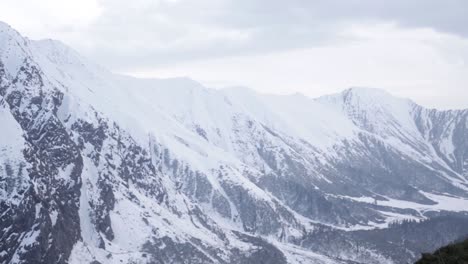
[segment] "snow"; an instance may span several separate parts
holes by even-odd
[[[293,95],[291,96],[264,96],[267,103],[272,111],[276,112],[283,123],[275,126],[279,130],[288,135],[294,136],[305,140],[314,146],[323,149],[330,148],[341,140],[355,138],[357,130],[351,121],[334,108],[320,102],[301,95]],[[334,123],[329,121],[334,119]]]
[[[2,128],[1,130],[2,134],[0,137],[0,156],[6,156],[13,161],[23,159],[22,151],[24,147],[25,142],[22,136],[22,130],[20,126],[16,121],[10,112],[6,107],[6,103],[3,98],[0,97],[0,124],[2,124]]]
[[[57,179],[61,179],[66,182],[70,182],[71,179],[70,176],[75,166],[73,163],[71,163],[64,167],[66,168],[61,168],[56,176]]]
[[[146,263],[149,261],[143,256],[144,252],[112,252],[108,251],[98,248],[94,248],[87,245],[83,241],[78,241],[75,245],[71,253],[68,263],[73,264],[90,263],[93,261],[98,261],[101,263]]]
[[[411,114],[413,108],[415,104],[409,100],[396,97],[381,89],[359,87],[355,87],[344,91],[340,94],[324,96],[317,99],[318,101],[338,108],[351,120],[360,128],[369,132],[376,134],[385,139],[389,138],[393,138],[402,142],[402,145],[408,145],[408,141],[412,142],[416,142],[422,138]]]
[[[318,264],[337,264],[346,263],[346,262],[335,259],[322,255],[312,252],[291,244],[279,243],[275,240],[269,240],[269,242],[273,244],[281,250],[286,257],[288,263],[301,264],[307,264],[311,263]]]
[[[0,185],[0,201],[7,201],[12,204],[18,204],[21,200],[22,195],[19,194],[21,189],[26,188],[26,185],[29,179],[27,170],[29,166],[27,166],[23,156],[23,150],[25,147],[25,142],[21,128],[7,108],[6,103],[2,97],[0,97],[0,122],[1,126],[0,147],[0,179],[11,179],[8,181],[3,181]],[[15,182],[14,186],[3,186],[7,182]]]
[[[114,74],[92,63],[62,43],[52,40],[32,41],[25,39],[7,25],[0,23],[0,59],[5,65],[8,77],[15,75],[21,62],[27,57],[39,65],[44,74],[44,92],[51,92],[52,86],[65,94],[57,113],[58,118],[69,128],[79,118],[98,126],[98,115],[110,124],[114,122],[139,145],[152,151],[155,146],[168,150],[171,158],[206,176],[213,188],[227,198],[231,208],[232,218],[226,219],[216,213],[209,203],[200,205],[215,223],[226,230],[243,230],[240,222],[235,220],[240,215],[222,188],[222,182],[242,187],[249,195],[274,209],[279,205],[291,213],[301,226],[295,227],[280,218],[290,237],[300,237],[303,228],[313,230],[315,222],[295,212],[279,201],[270,193],[261,189],[248,176],[260,178],[261,170],[276,173],[258,153],[260,142],[280,164],[283,155],[302,161],[312,181],[317,179],[332,184],[321,172],[321,168],[329,166],[331,160],[338,158],[336,149],[345,148],[344,142],[359,143],[359,134],[371,135],[404,156],[410,157],[429,168],[432,162],[450,169],[434,150],[426,135],[421,135],[415,124],[412,112],[415,105],[411,101],[394,97],[381,90],[365,88],[352,88],[341,93],[313,99],[299,94],[284,96],[260,94],[246,88],[235,88],[216,90],[207,88],[196,82],[186,78],[158,79],[140,79]],[[223,242],[211,231],[199,224],[189,215],[195,206],[190,199],[176,190],[177,172],[167,170],[158,176],[167,190],[167,204],[160,204],[129,182],[124,185],[122,179],[115,177],[113,185],[116,202],[110,216],[115,239],[106,242],[106,250],[99,248],[101,234],[96,230],[90,202],[99,200],[97,181],[102,167],[97,168],[87,156],[95,150],[86,142],[83,158],[83,167],[79,214],[82,240],[73,247],[70,263],[79,263],[97,260],[103,263],[130,262],[145,262],[141,250],[142,244],[153,237],[167,236],[177,241],[186,242],[195,237],[216,248]],[[0,142],[0,161],[12,164],[17,171],[24,160],[22,151],[25,145],[21,129],[0,96],[0,123],[2,127]],[[468,199],[448,195],[420,192],[438,204],[428,205],[388,198],[377,204],[397,208],[409,208],[420,212],[445,210],[459,212],[468,211]],[[270,241],[283,251],[291,263],[340,263],[335,260],[277,240],[271,236]],[[452,141],[453,127],[449,127],[440,145],[441,152],[450,158],[455,149]],[[387,226],[390,221],[415,217],[380,210],[387,218],[385,223],[373,223],[372,228]],[[230,245],[243,249],[251,246],[236,239],[230,232],[226,231]],[[57,177],[68,182],[73,164],[61,169]],[[374,198],[338,196],[362,203],[374,203]],[[101,153],[113,153],[112,142],[106,139]],[[1,189],[0,200],[16,201],[9,198],[16,192],[8,193]],[[31,232],[24,238],[23,243],[33,243],[37,233]],[[457,180],[447,177],[457,187],[466,183],[460,174]],[[51,211],[49,216],[54,226],[58,216],[57,211]],[[27,181],[26,167],[22,169],[23,180]],[[113,162],[116,166],[121,161],[117,154]],[[37,118],[49,119],[51,112]],[[41,205],[37,203],[35,211],[39,214]],[[370,228],[355,226],[347,230]]]
[[[379,200],[378,205],[391,207],[405,209],[412,209],[416,210],[420,212],[433,211],[439,211],[446,210],[444,211],[464,212],[468,212],[468,199],[461,197],[450,196],[439,194],[428,193],[423,191],[420,191],[421,194],[432,200],[438,204],[432,205],[421,204],[414,202],[408,201],[389,198],[384,196],[385,200]],[[376,201],[373,197],[360,197],[340,196],[340,197],[360,202],[372,204]]]
[[[17,31],[13,29],[8,25],[0,21],[0,60],[4,65],[7,75],[13,76],[17,73],[20,66],[23,62],[25,58],[28,54],[28,40],[23,38]]]
[[[40,233],[40,230],[38,225],[37,224],[32,227],[30,231],[26,233],[22,236],[20,245],[16,248],[15,252],[10,262],[11,264],[22,263],[20,257],[23,252],[27,252],[27,247],[37,242],[37,239]]]
[[[87,157],[83,157],[83,162],[82,185],[80,193],[80,203],[79,214],[80,220],[81,236],[83,239],[83,243],[92,247],[99,247],[99,235],[94,227],[93,222],[91,215],[90,200],[99,195],[95,192],[96,188],[98,173],[96,168],[92,162]]]
[[[55,210],[54,210],[49,214],[52,224],[52,226],[55,226],[56,222],[57,222],[58,212]]]
[[[121,199],[124,197],[117,197],[118,200],[115,205],[115,209],[110,212],[111,222],[115,237],[112,243],[107,244],[107,249],[114,252],[129,251],[138,251],[142,242],[150,240],[152,233],[152,229],[143,222],[141,212],[141,207],[137,204],[131,202],[127,199]]]
[[[455,147],[453,143],[453,137],[454,123],[450,123],[445,129],[442,140],[440,143],[439,147],[441,152],[445,154],[449,159],[453,161],[455,160],[453,155],[455,150]]]

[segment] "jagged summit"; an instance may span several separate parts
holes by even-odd
[[[357,105],[361,104],[374,105],[379,105],[398,104],[398,102],[409,103],[413,103],[409,99],[397,97],[385,90],[380,88],[358,87],[352,87],[342,91],[338,93],[327,95],[317,98],[317,100],[322,101],[328,101],[341,104]]]
[[[355,86],[356,87],[351,87],[347,89],[342,92],[344,94],[348,94],[350,93],[362,95],[374,96],[378,95],[379,96],[393,96],[385,90],[380,88],[371,87]]]
[[[406,105],[410,105],[414,104],[412,101],[406,98],[401,98],[394,95],[383,89],[378,88],[356,87],[351,88],[347,89],[340,93],[342,96],[345,103],[352,104],[363,104],[378,105],[387,106],[394,105],[399,106]]]

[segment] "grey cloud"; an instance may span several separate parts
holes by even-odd
[[[88,55],[118,70],[125,70],[135,67],[151,67],[163,64],[171,64],[189,60],[244,54],[260,53],[319,45],[332,41],[347,41],[338,34],[348,24],[366,22],[393,22],[403,27],[426,27],[468,38],[468,17],[465,12],[468,8],[468,1],[458,0],[395,0],[391,1],[377,0],[329,0],[325,1],[297,0],[284,1],[274,0],[246,0],[152,1],[140,0],[131,2],[103,0],[99,2],[104,13],[85,32],[81,32],[83,38],[91,39],[92,45],[85,50]]]

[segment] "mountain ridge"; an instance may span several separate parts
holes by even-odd
[[[435,111],[426,109],[404,99],[382,96],[385,92],[360,88],[316,99],[300,96],[265,95],[243,90],[212,90],[188,79],[138,79],[114,74],[71,53],[46,41],[38,44],[13,33],[4,34],[0,28],[0,120],[12,128],[11,133],[1,132],[6,139],[0,142],[0,164],[2,223],[0,263],[42,262],[74,263],[97,261],[101,263],[124,262],[171,262],[182,249],[181,263],[255,263],[269,256],[276,256],[271,263],[376,263],[398,263],[399,259],[387,247],[373,248],[371,239],[356,252],[355,244],[379,228],[387,228],[394,220],[409,219],[424,220],[435,216],[448,218],[468,211],[468,146],[467,111]],[[453,230],[447,231],[439,245],[455,237],[464,220],[440,220],[453,223]],[[402,254],[407,260],[414,259],[419,249],[415,247]],[[336,252],[328,252],[334,237],[345,242],[336,244]],[[353,230],[371,230],[354,236]],[[311,243],[318,236],[321,243]]]

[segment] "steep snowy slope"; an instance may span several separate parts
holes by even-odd
[[[30,41],[5,24],[0,23],[0,204],[1,211],[0,263],[131,263],[344,263],[351,261],[362,263],[395,263],[416,258],[420,250],[429,251],[461,235],[466,218],[451,220],[452,215],[464,215],[468,208],[467,111],[446,111],[428,110],[408,100],[396,98],[380,90],[360,88],[349,89],[339,94],[313,99],[300,95],[283,96],[265,95],[243,88],[211,90],[189,79],[139,79],[114,74],[92,63],[61,43],[52,40]],[[381,232],[373,228],[384,227],[396,219],[426,219],[431,217],[442,217],[438,225],[451,222],[450,227],[435,243],[426,246],[392,249],[381,241]],[[434,226],[421,223],[421,230]]]
[[[241,224],[236,225],[235,215],[227,219],[232,228],[222,230],[195,204],[181,193],[181,183],[177,178],[179,173],[204,181],[212,189],[209,178],[224,172],[231,188],[240,188],[253,205],[272,214],[280,205],[250,182],[242,179],[239,172],[228,165],[241,163],[231,158],[210,160],[208,153],[212,157],[221,153],[216,148],[204,147],[198,139],[168,115],[159,113],[149,105],[141,105],[120,87],[111,88],[119,79],[104,80],[111,74],[92,65],[87,67],[79,56],[59,43],[49,41],[34,42],[24,39],[6,25],[1,25],[2,49],[1,78],[2,124],[9,128],[2,131],[6,143],[2,143],[2,162],[5,173],[2,177],[2,212],[1,261],[7,263],[80,262],[138,262],[241,263],[256,262],[260,259],[273,263],[284,263],[287,256],[265,240],[233,231],[242,228]],[[219,186],[205,194],[197,181],[197,194],[210,196],[218,211],[231,215],[231,209],[224,190]],[[185,166],[170,154],[167,145],[174,152],[182,154],[190,164]],[[309,255],[302,258],[327,263],[327,258],[316,255]],[[277,212],[279,222],[282,216],[291,218],[291,212]],[[123,107],[122,103],[134,104],[135,110]],[[283,221],[284,226],[298,225],[294,221]],[[22,182],[24,169],[27,168],[28,179]],[[100,112],[96,111],[91,103],[96,103]],[[19,143],[24,137],[24,151]],[[118,124],[105,116],[114,117]],[[26,162],[22,165],[21,152]],[[218,172],[208,171],[216,167]],[[132,133],[127,133],[119,124]],[[198,143],[198,149],[192,148]]]

